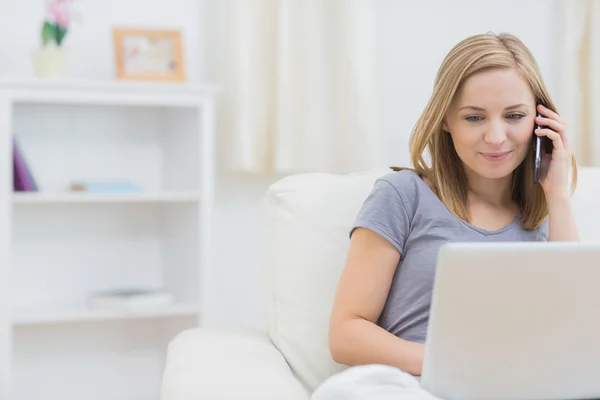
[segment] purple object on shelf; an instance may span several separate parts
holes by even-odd
[[[15,138],[13,138],[13,190],[18,191],[33,191],[37,190],[36,185],[32,178],[22,154],[19,150],[19,147]]]

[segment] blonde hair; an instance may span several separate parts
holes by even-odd
[[[467,181],[463,165],[454,148],[451,136],[443,130],[443,120],[456,93],[466,79],[481,71],[498,68],[516,68],[530,85],[537,102],[556,112],[556,108],[542,79],[536,60],[526,46],[514,35],[486,33],[472,36],[461,41],[449,52],[440,67],[435,80],[432,95],[411,134],[410,145],[411,160],[414,168],[410,168],[430,181],[432,190],[447,207],[458,217],[466,221],[471,221],[467,206]],[[521,214],[521,224],[525,230],[534,230],[541,224],[548,214],[547,202],[541,185],[533,183],[534,155],[532,150],[512,174],[512,198],[518,204]],[[571,190],[575,189],[577,178],[576,158],[572,156],[573,172]],[[425,160],[425,150],[428,150],[431,160],[431,166]],[[396,171],[409,168],[391,167]]]

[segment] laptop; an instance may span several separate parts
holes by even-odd
[[[600,243],[550,242],[520,242],[516,243],[449,243],[440,248],[434,285],[424,364],[420,381],[423,388],[443,400],[498,399],[511,400],[600,399]]]

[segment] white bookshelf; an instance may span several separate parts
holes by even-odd
[[[214,173],[214,103],[215,87],[114,82],[50,81],[0,79],[0,275],[0,400],[30,400],[42,398],[99,400],[158,399],[167,346],[178,332],[201,325],[207,302],[203,300],[206,285]],[[86,303],[94,292],[132,287],[166,289],[175,299],[173,304],[127,311],[92,309]],[[128,180],[142,187],[142,192],[95,194],[69,191],[70,183],[82,180]],[[16,137],[39,190],[35,192],[13,192],[12,137]]]

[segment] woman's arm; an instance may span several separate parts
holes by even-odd
[[[394,366],[412,375],[419,376],[421,372],[425,349],[423,344],[403,340],[388,332],[376,324],[388,296],[394,274],[400,258],[398,250],[383,237],[366,228],[357,228],[352,234],[348,257],[337,290],[330,322],[329,335],[329,347],[335,362],[351,366],[369,364],[382,364]]]
[[[571,202],[569,197],[565,195],[552,198],[547,198],[548,210],[549,214],[548,219],[549,228],[548,241],[579,241],[579,237],[576,226],[574,215],[572,211]]]

